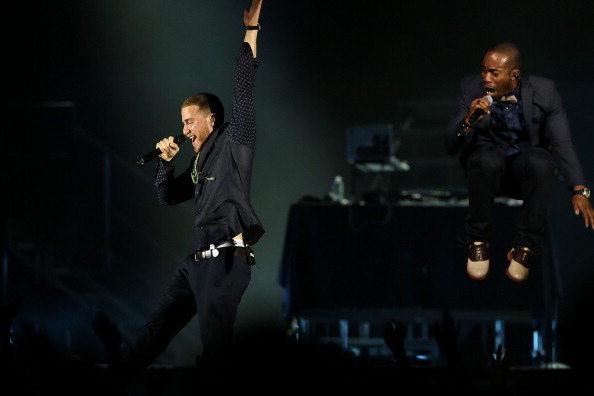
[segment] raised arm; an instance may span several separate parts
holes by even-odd
[[[246,31],[244,41],[248,43],[251,47],[254,59],[257,55],[257,49],[256,45],[259,28],[259,18],[262,2],[262,0],[252,0],[252,4],[250,9],[244,9],[244,23],[246,27]],[[254,27],[258,25],[258,29],[248,29],[248,27]]]

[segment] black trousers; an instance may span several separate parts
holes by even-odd
[[[465,224],[467,243],[478,241],[491,242],[493,235],[492,221],[495,197],[504,196],[523,201],[521,207],[517,226],[515,230],[511,247],[527,247],[539,251],[546,232],[547,219],[554,178],[554,166],[550,152],[542,148],[534,147],[525,148],[521,153],[505,157],[497,146],[483,145],[469,156],[465,168],[469,201],[469,210]]]
[[[124,358],[122,365],[116,369],[123,382],[129,382],[163,353],[172,340],[193,317],[198,314],[203,353],[198,361],[209,367],[219,363],[224,364],[225,354],[230,346],[239,303],[251,280],[251,266],[245,257],[227,255],[196,262],[193,256],[187,257],[180,265],[161,298],[155,310],[146,323],[144,331],[132,346]]]

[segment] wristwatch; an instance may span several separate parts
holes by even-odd
[[[591,197],[590,196],[590,189],[586,188],[583,189],[575,191],[573,191],[573,194],[579,194],[585,196],[587,198]]]

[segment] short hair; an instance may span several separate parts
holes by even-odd
[[[215,127],[216,127],[224,123],[225,116],[224,112],[224,108],[222,103],[219,98],[215,95],[210,93],[203,92],[191,96],[183,101],[181,105],[182,109],[186,107],[194,105],[198,106],[199,110],[200,111],[206,114],[211,113],[215,113]]]
[[[506,54],[508,57],[508,64],[511,69],[521,69],[522,65],[522,58],[521,53],[518,47],[514,44],[510,42],[501,42],[492,46],[487,52],[493,52]]]

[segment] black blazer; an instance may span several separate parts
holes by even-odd
[[[551,151],[555,158],[566,183],[569,188],[578,185],[586,185],[584,173],[572,140],[571,132],[565,109],[560,95],[554,81],[540,76],[523,75],[520,81],[522,102],[526,126],[531,145],[544,148]],[[467,157],[475,148],[478,134],[488,133],[490,114],[479,121],[473,130],[463,134],[461,124],[469,109],[469,104],[472,100],[486,95],[483,79],[481,75],[477,74],[463,79],[460,83],[460,87],[457,99],[445,133],[445,147],[447,152],[452,155],[459,155],[460,162],[464,165]]]

